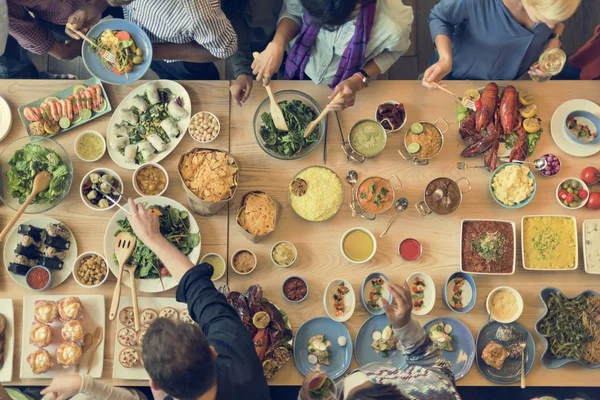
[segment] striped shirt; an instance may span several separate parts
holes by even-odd
[[[9,23],[9,34],[15,38],[24,49],[36,54],[45,54],[53,47],[55,40],[51,32],[39,23],[38,19],[43,20],[60,25],[65,25],[70,15],[79,9],[85,7],[89,1],[85,0],[54,1],[44,0],[7,0]],[[31,12],[36,16],[34,17],[29,13]]]
[[[237,36],[230,22],[221,9],[219,0],[136,0],[123,8],[125,18],[138,26],[146,32],[153,43],[170,43],[181,44],[195,42],[199,44],[211,53],[216,58],[224,59],[233,55],[237,50]]]

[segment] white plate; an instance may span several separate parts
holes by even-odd
[[[468,274],[475,275],[486,275],[497,276],[512,275],[515,273],[516,265],[516,258],[517,254],[516,249],[516,226],[514,222],[508,220],[492,219],[463,219],[461,223],[461,234],[459,239],[460,241],[460,271]],[[512,271],[509,273],[487,273],[479,272],[465,271],[463,267],[463,246],[464,228],[465,222],[492,222],[507,223],[512,226],[513,236],[513,260]]]
[[[34,306],[36,300],[58,301],[63,298],[68,297],[78,297],[84,306],[84,311],[83,320],[85,327],[85,333],[93,333],[97,327],[101,327],[104,333],[104,337],[96,351],[90,374],[94,378],[101,378],[104,360],[104,346],[106,338],[105,311],[105,299],[103,295],[31,295],[23,297],[23,313],[22,344],[20,366],[20,379],[50,379],[76,370],[74,366],[66,369],[56,363],[55,351],[62,340],[60,331],[63,325],[60,321],[56,321],[50,324],[53,330],[53,342],[45,349],[51,354],[55,364],[52,369],[45,373],[37,375],[33,374],[26,360],[27,356],[38,348],[29,343],[29,328],[34,320]],[[87,363],[91,350],[83,354],[81,365],[81,373],[87,372]]]
[[[590,274],[600,274],[600,269],[595,270],[591,270],[590,265],[589,267],[587,259],[588,253],[588,249],[587,240],[588,242],[587,225],[590,223],[600,223],[600,219],[588,219],[583,222],[582,228],[582,232],[583,242],[582,242],[584,262],[585,271]]]
[[[117,263],[113,261],[115,233],[120,229],[116,221],[126,218],[123,209],[118,209],[113,216],[107,227],[104,238],[104,256],[108,263],[113,274],[118,276],[118,267]],[[179,282],[172,276],[162,277],[164,288],[161,284],[160,279],[136,279],[136,287],[137,291],[148,293],[155,293],[165,291],[177,286]],[[192,213],[185,207],[176,201],[162,196],[148,196],[136,199],[136,203],[142,202],[148,205],[169,206],[188,212],[189,216],[191,232],[198,232],[200,236],[199,227]],[[201,248],[201,235],[200,237],[200,244],[187,256],[194,265],[198,262]],[[130,288],[130,279],[127,273],[124,273],[123,281],[126,286]],[[127,204],[123,207],[128,211],[129,207]]]
[[[0,369],[0,382],[12,382],[14,345],[14,327],[15,329],[14,320],[14,312],[12,299],[0,299],[0,312],[6,319],[5,337],[4,350],[5,348],[4,364]]]
[[[36,217],[17,224],[11,231],[5,240],[3,259],[7,274],[18,284],[23,287],[32,290],[26,285],[25,276],[19,276],[8,271],[9,263],[15,261],[14,250],[21,240],[22,235],[18,235],[18,228],[20,224],[30,225],[44,230],[48,224],[56,224],[61,222],[53,218],[47,217]],[[50,270],[52,275],[52,283],[50,289],[59,285],[65,281],[71,274],[74,263],[78,256],[78,250],[76,240],[71,230],[71,236],[68,240],[71,242],[70,249],[66,251],[66,257],[61,270]]]
[[[559,106],[554,113],[551,120],[550,128],[552,136],[556,144],[561,150],[570,155],[578,157],[587,157],[600,152],[600,143],[596,144],[579,144],[569,138],[565,130],[565,123],[568,115],[573,111],[580,110],[593,113],[600,117],[600,106],[590,100],[580,99],[574,99],[566,102]]]
[[[130,368],[126,368],[121,365],[118,359],[120,353],[125,347],[121,345],[115,336],[115,346],[113,360],[113,378],[127,380],[149,380],[149,376],[145,369],[141,364],[136,367]],[[153,308],[158,314],[164,307],[170,307],[175,308],[181,315],[181,311],[187,309],[186,303],[180,303],[172,298],[138,297],[138,303],[140,314],[144,309]],[[124,308],[132,305],[131,297],[124,297],[120,299],[119,312]],[[118,312],[116,319],[117,325],[116,335],[124,326],[120,321]],[[141,357],[141,347],[134,346],[140,353]]]
[[[431,277],[425,273],[421,272],[417,272],[410,275],[406,281],[407,281],[412,297],[412,284],[415,278],[421,278],[425,282],[424,301],[424,305],[421,309],[417,311],[413,309],[412,313],[420,316],[428,314],[433,308],[435,303],[436,297],[435,285]]]
[[[178,145],[184,137],[189,125],[191,117],[191,100],[189,95],[185,88],[177,82],[168,80],[155,80],[140,86],[128,94],[122,101],[113,113],[108,125],[106,138],[109,143],[112,136],[115,124],[122,122],[117,120],[121,110],[126,109],[132,106],[132,100],[134,96],[145,92],[145,87],[155,82],[159,88],[166,88],[170,89],[175,97],[181,97],[183,101],[183,108],[188,112],[188,116],[182,119],[178,122],[180,134],[178,138],[173,139],[167,144],[167,148],[163,152],[157,153],[155,157],[147,162],[158,163],[168,156]],[[126,169],[134,170],[140,165],[133,163],[129,163],[125,161],[125,157],[119,151],[112,149],[109,144],[108,152],[113,161],[119,166]]]
[[[354,290],[350,282],[344,279],[333,279],[327,286],[323,298],[323,306],[328,316],[333,320],[337,322],[345,322],[351,318],[355,310],[356,302],[356,298]],[[344,298],[344,303],[346,311],[342,316],[336,316],[334,307],[333,298],[341,282],[349,291]]]
[[[12,125],[12,116],[10,108],[8,104],[4,98],[0,97],[0,142],[7,136],[11,129]]]

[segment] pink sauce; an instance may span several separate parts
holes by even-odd
[[[421,256],[422,252],[422,247],[420,243],[415,239],[409,238],[402,241],[399,247],[399,255],[407,261],[413,261],[417,259]]]

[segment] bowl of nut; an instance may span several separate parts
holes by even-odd
[[[191,118],[188,130],[191,138],[200,143],[208,143],[214,141],[220,133],[220,123],[217,117],[213,113],[206,111],[202,111],[197,113]]]
[[[84,252],[75,260],[72,273],[75,280],[79,285],[85,288],[96,288],[102,285],[107,280],[108,274],[108,270],[106,261],[103,256],[95,252]]]

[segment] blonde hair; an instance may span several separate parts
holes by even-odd
[[[531,7],[537,10],[540,15],[546,19],[558,22],[563,22],[572,16],[580,5],[581,0],[522,0],[525,2]]]

